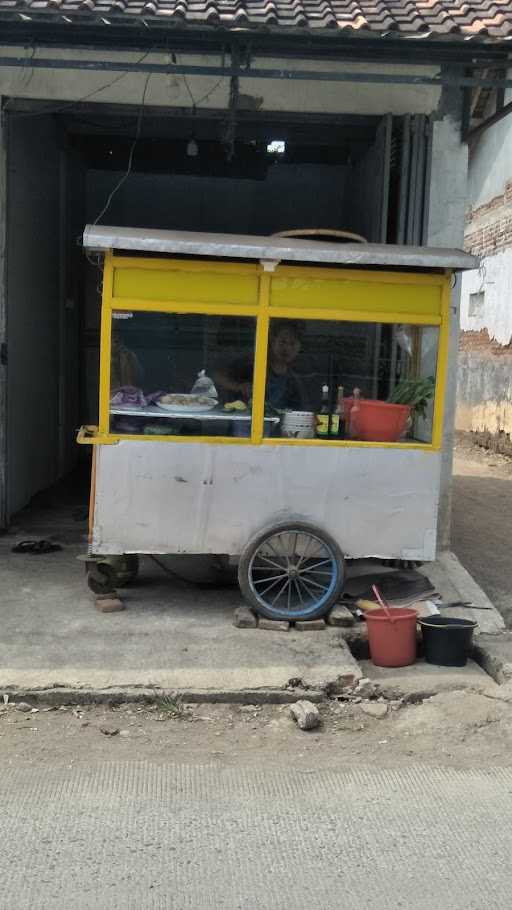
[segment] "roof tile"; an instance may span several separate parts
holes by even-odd
[[[407,0],[16,0],[0,0],[0,11],[17,16],[25,10],[45,10],[50,15],[61,16],[63,10],[79,15],[82,21],[86,16],[104,15],[139,17],[147,16],[161,18],[169,22],[223,26],[227,28],[254,27],[307,28],[314,30],[329,29],[359,32],[365,30],[376,35],[391,32],[406,35],[431,33],[433,37],[453,33],[463,36],[487,35],[501,39],[512,36],[512,0]]]

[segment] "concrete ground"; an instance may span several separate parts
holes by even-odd
[[[455,452],[454,473],[452,543],[454,551],[462,563],[484,590],[503,616],[508,627],[512,629],[512,584],[511,577],[512,555],[512,461],[502,456],[460,443]]]
[[[262,769],[220,771],[214,767],[133,765],[113,761],[98,767],[91,775],[86,770],[39,767],[4,774],[0,787],[3,809],[0,826],[5,844],[0,862],[4,910],[108,910],[145,910],[151,908],[269,910],[339,910],[396,910],[401,907],[410,910],[494,910],[508,906],[512,881],[512,831],[506,820],[512,811],[512,771],[447,772],[427,767],[396,771],[362,771],[300,774]],[[19,801],[30,801],[30,814],[18,812]]]
[[[444,693],[415,706],[392,702],[383,720],[365,714],[365,705],[335,701],[321,706],[321,726],[307,734],[296,728],[285,706],[192,705],[177,716],[166,714],[163,703],[152,708],[127,704],[115,710],[94,706],[24,713],[10,704],[0,708],[0,812],[2,910],[236,910],[362,910],[500,910],[509,906],[512,883],[512,765],[512,704],[469,692]]]
[[[64,504],[21,512],[16,526],[0,539],[0,554],[3,569],[0,578],[0,689],[7,690],[61,689],[116,690],[161,688],[185,692],[190,697],[210,696],[251,698],[250,693],[283,692],[291,680],[318,693],[342,680],[361,677],[361,671],[337,629],[329,628],[320,632],[241,630],[233,627],[233,611],[242,601],[237,587],[201,588],[168,576],[151,558],[143,559],[138,584],[121,592],[127,608],[122,613],[104,614],[97,612],[85,581],[84,565],[75,558],[85,550],[86,525],[83,516]],[[426,570],[437,588],[449,599],[474,598],[473,583],[454,557],[447,555]],[[57,537],[64,549],[45,555],[11,553],[13,544],[28,536]],[[497,614],[487,610],[476,617],[490,632],[496,631]],[[477,599],[485,596],[477,590]]]
[[[238,588],[201,588],[171,577],[149,558],[143,560],[138,584],[122,592],[127,610],[112,614],[98,614],[85,581],[84,565],[75,558],[85,552],[87,528],[84,509],[60,490],[43,495],[32,508],[20,513],[9,534],[0,537],[1,572],[0,577],[0,688],[25,690],[46,689],[118,690],[163,688],[185,692],[192,698],[215,694],[222,698],[252,697],[250,693],[283,692],[291,679],[319,693],[340,678],[361,677],[361,670],[344,643],[339,630],[330,628],[319,632],[237,630],[232,623],[234,608],[242,603]],[[462,599],[490,606],[489,600],[453,555],[443,554],[437,563],[423,567],[437,589],[449,600]],[[52,537],[62,543],[62,551],[45,555],[12,554],[12,545],[25,537]],[[495,633],[504,626],[496,610],[473,612],[481,633]],[[475,526],[475,516],[456,501],[458,540],[472,540],[468,525]],[[428,691],[433,679],[418,667],[406,676],[410,691]],[[481,547],[497,540],[486,532],[481,537]],[[463,514],[467,516],[465,537],[461,532]],[[459,679],[456,672],[448,671],[453,677],[455,685]],[[470,673],[465,685],[475,681]],[[472,560],[466,560],[468,568],[473,569]]]
[[[82,687],[101,690],[116,687],[153,687],[192,691],[232,691],[284,688],[290,679],[302,679],[305,685],[318,689],[346,673],[361,676],[358,666],[340,640],[338,631],[331,628],[321,632],[275,632],[236,629],[233,624],[233,610],[243,602],[237,588],[204,589],[168,578],[152,560],[144,559],[138,584],[121,592],[127,608],[122,613],[104,614],[97,612],[85,582],[84,565],[76,560],[81,548],[69,543],[62,552],[45,555],[16,555],[9,552],[12,541],[0,540],[3,570],[0,580],[0,609],[2,632],[0,643],[0,687]]]

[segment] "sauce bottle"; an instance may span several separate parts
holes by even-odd
[[[338,387],[336,408],[333,418],[337,420],[337,426],[332,426],[332,430],[331,435],[335,438],[344,439],[346,434],[345,414],[344,397],[344,388],[340,385]]]
[[[354,388],[353,395],[353,404],[350,411],[349,422],[349,434],[351,439],[357,438],[359,434],[359,423],[360,401],[360,388]]]
[[[329,403],[329,389],[328,385],[322,385],[322,397],[320,409],[315,415],[316,433],[316,438],[325,439],[329,439],[329,426],[330,422]]]

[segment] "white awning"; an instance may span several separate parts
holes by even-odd
[[[215,258],[248,259],[270,262],[296,262],[365,267],[436,269],[466,270],[477,268],[479,263],[477,258],[458,249],[421,247],[387,244],[359,243],[340,243],[311,240],[246,235],[193,232],[88,225],[84,230],[83,244],[86,249],[94,251],[110,250],[195,256]]]

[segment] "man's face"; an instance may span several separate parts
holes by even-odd
[[[274,357],[281,362],[287,365],[291,364],[297,357],[301,349],[301,345],[299,340],[294,332],[286,328],[282,328],[273,338],[271,346]]]

